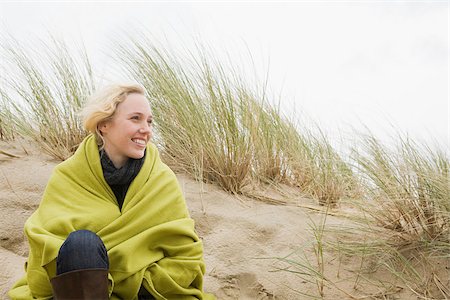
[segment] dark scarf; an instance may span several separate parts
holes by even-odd
[[[129,158],[125,164],[125,165],[118,169],[114,165],[104,150],[100,150],[100,155],[101,163],[105,180],[109,184],[115,195],[120,209],[122,208],[123,202],[127,191],[131,183],[139,172],[143,164],[145,157],[145,152],[143,158],[137,159]]]

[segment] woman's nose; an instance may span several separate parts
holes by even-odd
[[[141,133],[149,133],[151,130],[151,126],[146,123],[139,129],[140,134]]]

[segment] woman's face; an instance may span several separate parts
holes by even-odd
[[[104,149],[112,161],[116,168],[122,167],[126,162],[130,158],[138,159],[143,157],[146,146],[152,136],[152,115],[149,103],[145,97],[140,94],[134,93],[128,95],[126,99],[121,103],[119,103],[111,120],[106,121],[99,124],[99,129],[103,135],[104,145]]]

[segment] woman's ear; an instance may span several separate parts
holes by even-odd
[[[109,125],[108,127],[108,122],[106,121],[100,121],[102,122],[98,123],[97,127],[101,134],[106,133],[108,131]]]

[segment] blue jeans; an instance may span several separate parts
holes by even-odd
[[[57,261],[57,275],[76,270],[87,269],[109,269],[109,262],[107,252],[104,244],[100,237],[91,231],[87,230],[79,230],[71,233],[69,235],[61,247],[58,254]]]

